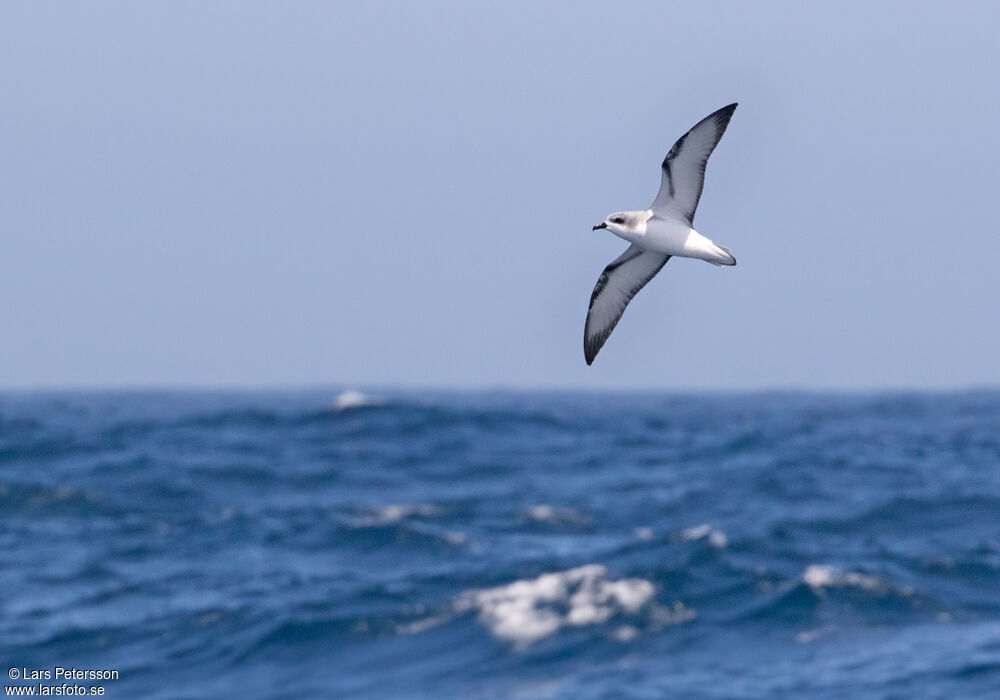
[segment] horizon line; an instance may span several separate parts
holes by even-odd
[[[155,382],[113,384],[87,383],[0,385],[0,395],[25,394],[104,394],[181,393],[306,393],[358,391],[365,393],[485,393],[654,394],[699,395],[829,394],[850,395],[901,394],[963,394],[1000,392],[1000,384],[983,383],[955,385],[882,385],[837,387],[828,385],[780,384],[726,388],[713,386],[680,385],[672,387],[628,385],[616,388],[600,386],[575,386],[563,384],[533,385],[511,383],[457,384],[322,381],[318,382],[249,382],[212,384],[193,382],[159,383]]]

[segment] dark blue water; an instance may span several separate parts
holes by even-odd
[[[293,393],[10,394],[0,397],[0,659],[5,667],[118,669],[120,678],[104,682],[108,698],[510,697],[515,698],[947,698],[1000,697],[1000,393],[865,396],[789,395],[708,396],[492,394],[388,395],[384,404],[333,408],[336,392]]]

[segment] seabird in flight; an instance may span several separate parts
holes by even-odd
[[[738,104],[733,103],[716,111],[698,123],[675,143],[663,161],[660,189],[652,205],[647,210],[617,212],[611,214],[592,230],[606,229],[631,243],[628,249],[604,269],[592,293],[585,326],[584,345],[586,363],[590,365],[622,316],[627,305],[639,290],[654,277],[672,256],[696,258],[721,266],[732,266],[737,263],[730,251],[693,230],[693,218],[702,192],[707,161],[726,129]]]

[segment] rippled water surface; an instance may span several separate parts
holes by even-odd
[[[813,395],[387,394],[305,393],[6,394],[0,397],[0,656],[5,666],[118,668],[120,680],[105,682],[108,697],[181,698],[423,697],[544,698],[1000,697],[1000,394],[835,396]]]

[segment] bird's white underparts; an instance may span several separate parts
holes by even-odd
[[[614,212],[593,230],[606,229],[631,243],[630,247],[604,269],[592,293],[585,326],[584,345],[586,363],[590,365],[619,321],[631,299],[654,277],[670,258],[675,256],[699,259],[720,266],[732,266],[737,263],[730,251],[697,232],[693,227],[693,219],[702,192],[707,161],[724,133],[737,106],[733,103],[716,111],[698,123],[677,141],[662,162],[660,189],[652,205],[647,210]]]

